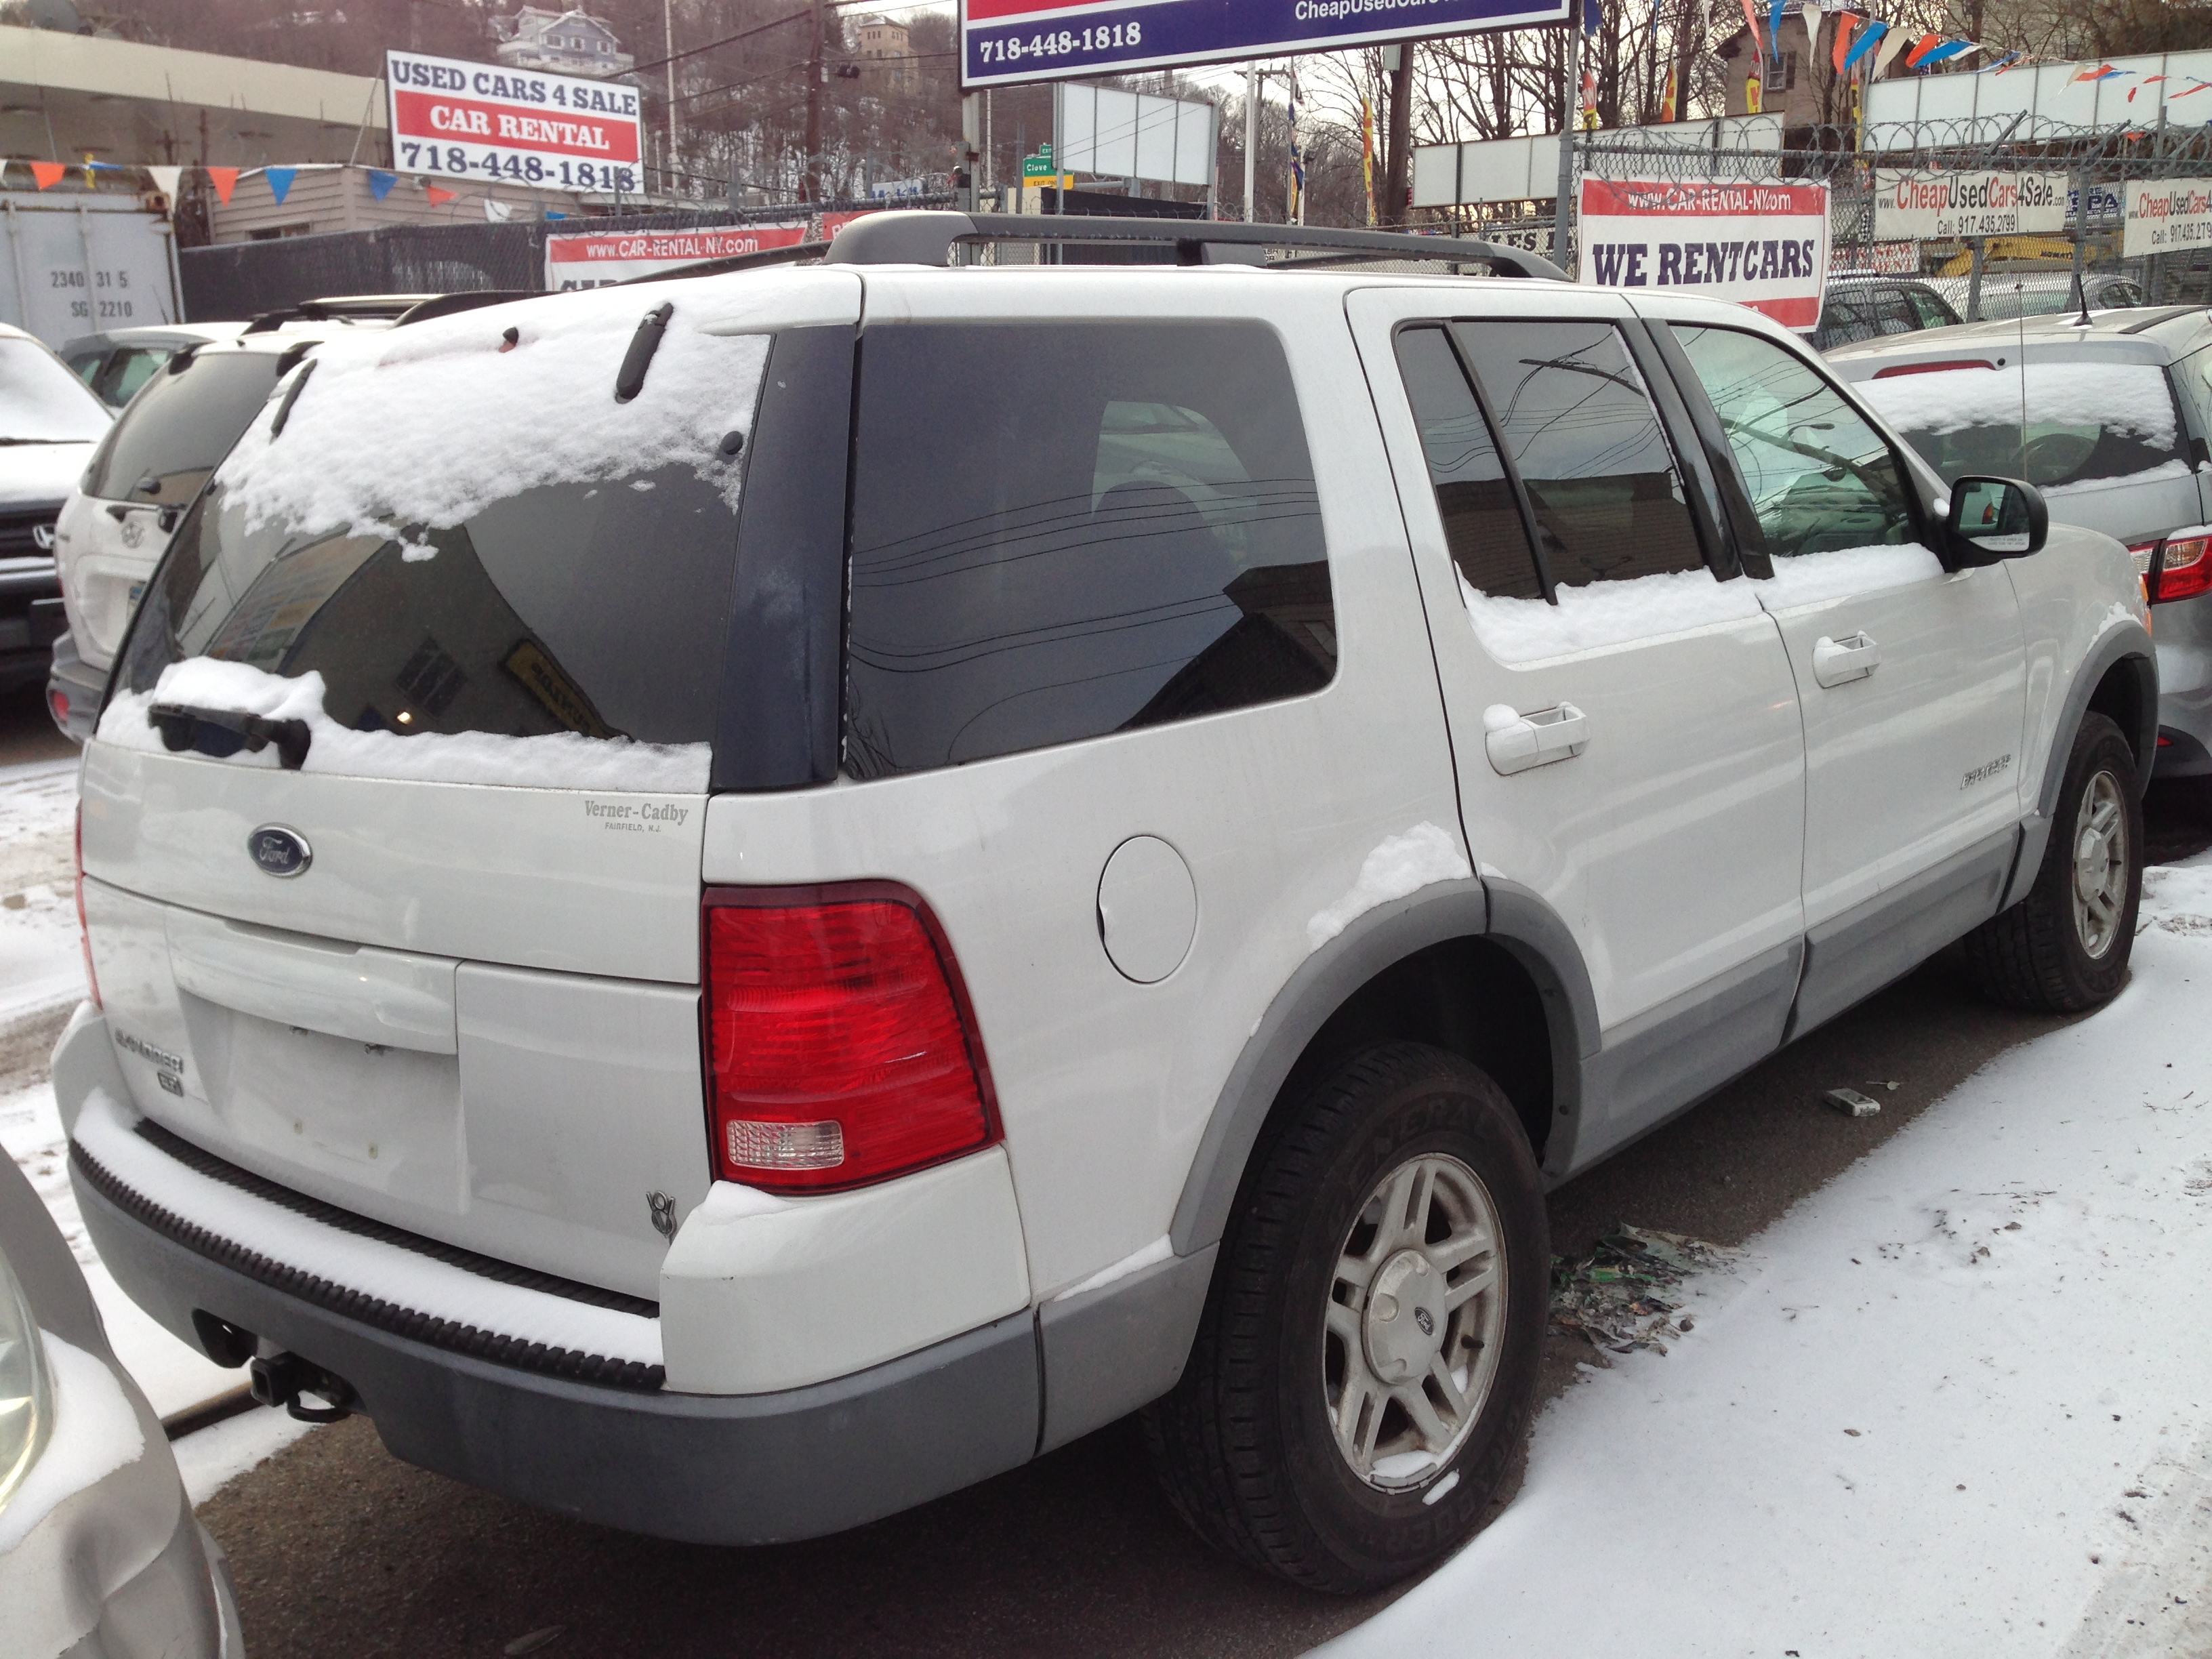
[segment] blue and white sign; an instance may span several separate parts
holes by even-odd
[[[959,0],[963,88],[1046,81],[1344,48],[1370,44],[1564,21],[1571,13],[1567,0]]]

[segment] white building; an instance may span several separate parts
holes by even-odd
[[[495,52],[501,63],[515,68],[581,76],[610,77],[627,74],[635,64],[634,56],[622,52],[617,37],[605,22],[580,9],[556,11],[525,5],[514,17],[492,19],[493,32],[500,38]]]

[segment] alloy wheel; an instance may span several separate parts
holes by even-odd
[[[1421,1486],[1456,1453],[1482,1413],[1498,1370],[1506,1309],[1506,1261],[1498,1210],[1482,1182],[1468,1165],[1447,1155],[1429,1152],[1397,1165],[1377,1181],[1343,1242],[1329,1291],[1323,1343],[1324,1399],[1339,1450],[1358,1479],[1383,1492]]]
[[[2125,814],[2118,781],[2109,771],[2100,770],[2093,775],[2085,787],[2076,819],[2073,862],[2072,906],[2078,939],[2091,960],[2102,959],[2112,948],[2118,934],[2126,904],[2130,873]]]

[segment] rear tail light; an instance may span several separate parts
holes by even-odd
[[[955,961],[940,928],[916,894],[892,884],[871,882],[802,889],[711,890],[705,899],[706,1006],[715,1164],[719,1177],[777,1190],[824,1191],[878,1182],[984,1147],[999,1136],[986,1064]]]
[[[74,890],[76,912],[80,925],[80,937],[88,994],[95,1008],[102,1006],[90,944],[84,897],[84,872],[82,849],[82,807],[80,802],[76,813],[73,842]]]
[[[2194,532],[2130,548],[2149,604],[2170,603],[2212,592],[2212,533]]]
[[[49,692],[50,708],[57,724],[66,729],[70,707],[69,698],[64,692],[56,690]]]

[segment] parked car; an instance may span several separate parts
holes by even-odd
[[[2085,272],[2079,294],[2071,271],[2039,269],[2025,271],[1985,270],[1982,283],[1977,321],[1998,321],[2049,315],[2079,314],[2085,297],[2090,312],[2142,307],[2145,300],[2140,286],[2133,278],[2121,272]],[[1962,319],[1969,310],[1972,284],[1969,276],[1934,279],[1935,284]]]
[[[560,1512],[665,1537],[737,1544],[819,1535],[927,1501],[1138,1411],[1171,1501],[1205,1537],[1268,1570],[1334,1591],[1376,1586],[1436,1560],[1479,1524],[1530,1415],[1549,1289],[1544,1193],[1957,939],[1993,994],[2027,1007],[2089,1009],[2117,992],[2131,946],[2156,679],[2141,587],[2119,543],[2046,522],[2033,484],[1935,475],[1790,335],[1746,310],[1681,295],[1578,287],[1528,254],[1371,233],[890,212],[846,227],[822,263],[548,296],[328,345],[288,377],[190,509],[130,629],[83,770],[83,903],[97,994],[73,1016],[53,1066],[85,1224],[118,1282],[165,1326],[260,1382],[366,1412],[395,1455]],[[1211,270],[946,265],[958,237],[1182,238]],[[1339,263],[1353,250],[1394,260],[1487,260],[1513,279],[1379,274]],[[1330,257],[1327,270],[1233,269],[1261,237]]]
[[[63,360],[112,410],[121,410],[144,383],[178,352],[219,339],[234,338],[246,325],[242,322],[194,324],[176,324],[136,326],[85,336],[65,343],[58,352]]]
[[[21,330],[0,324],[0,695],[36,682],[44,675],[52,644],[63,624],[55,560],[57,518],[79,474],[112,422],[108,410],[45,344]]]
[[[143,381],[60,513],[56,541],[68,630],[53,638],[47,668],[48,710],[63,733],[79,742],[90,732],[124,628],[182,512],[284,373],[298,363],[325,337],[392,327],[403,317],[449,314],[499,296],[351,295],[310,301],[239,325],[207,325],[209,338],[177,346],[156,374]]]
[[[2070,313],[1993,323],[1852,347],[1831,355],[1832,368],[1885,416],[1939,474],[1994,469],[2031,480],[2042,489],[2055,519],[2105,532],[2130,545],[2156,612],[2160,676],[2156,775],[2186,780],[2212,812],[2212,315],[2198,306],[2096,311],[2086,328]]]
[[[1819,323],[1810,339],[1815,349],[1823,350],[1858,341],[1956,325],[1960,318],[1935,286],[1927,281],[1907,277],[1848,276],[1833,278],[1827,286]]]
[[[0,1607],[7,1610],[0,1644],[9,1655],[174,1656],[176,1659],[240,1659],[244,1644],[224,1553],[195,1519],[161,1424],[110,1346],[91,1294],[66,1244],[21,1169],[0,1158]]]

